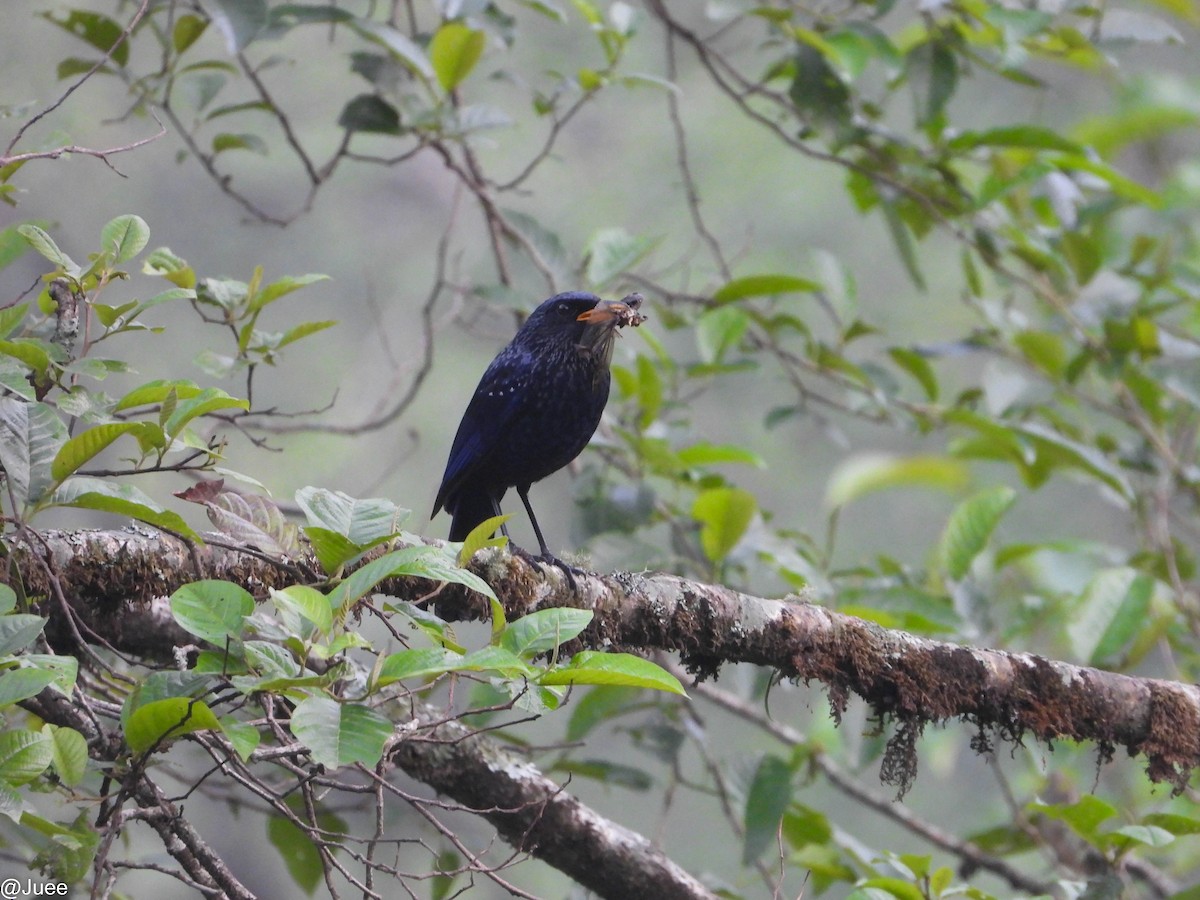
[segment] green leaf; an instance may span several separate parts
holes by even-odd
[[[947,147],[955,151],[970,150],[981,146],[994,147],[1058,150],[1070,153],[1083,153],[1083,149],[1078,143],[1067,138],[1055,130],[1029,124],[1023,124],[1012,126],[1002,126],[981,131],[963,131],[947,142]]]
[[[334,609],[344,609],[375,589],[377,585],[385,579],[403,576],[414,576],[440,581],[462,584],[494,600],[495,596],[491,588],[477,576],[456,566],[441,548],[422,545],[402,548],[370,561],[354,571],[333,590],[329,597]]]
[[[361,553],[363,549],[340,533],[314,525],[307,525],[302,529],[324,571],[328,574],[333,574],[348,561]]]
[[[676,456],[681,464],[688,467],[703,467],[727,463],[738,463],[750,465],[760,469],[766,469],[765,460],[758,454],[744,447],[733,445],[717,445],[706,442],[700,442],[676,451]]]
[[[303,487],[296,492],[295,499],[305,514],[310,524],[324,528],[342,535],[361,548],[371,545],[380,539],[396,536],[405,522],[410,518],[411,512],[383,498],[357,499],[341,492],[312,487]]]
[[[86,42],[95,48],[106,53],[115,46],[122,36],[123,30],[122,26],[112,18],[99,13],[75,9],[61,19],[56,17],[51,13],[40,13],[44,18]],[[129,42],[125,41],[114,49],[110,59],[119,66],[124,66],[128,62],[129,50]]]
[[[163,424],[163,428],[169,437],[173,438],[181,433],[187,424],[197,418],[222,409],[240,409],[245,410],[249,408],[249,401],[233,397],[219,389],[207,387],[194,396],[186,399],[181,397],[174,410]]]
[[[73,476],[54,492],[50,501],[51,505],[67,507],[91,509],[129,517],[180,535],[198,543],[203,543],[201,537],[176,513],[163,509],[141,490],[130,484],[116,484],[112,480],[79,476]]]
[[[212,152],[214,156],[222,152],[233,150],[246,150],[261,156],[269,156],[269,148],[267,144],[259,135],[252,133],[226,133],[216,134],[212,140]]]
[[[292,821],[282,815],[277,814],[269,816],[267,824],[267,838],[283,861],[292,880],[303,893],[311,897],[322,878],[324,870],[321,851],[310,835],[296,826]]]
[[[918,382],[929,400],[936,401],[939,395],[939,387],[936,375],[930,363],[925,355],[911,349],[899,347],[893,347],[887,350],[893,361]]]
[[[624,228],[603,228],[593,235],[587,246],[587,278],[590,284],[599,289],[632,267],[652,251],[661,242],[661,237],[637,236],[629,234]]]
[[[769,296],[797,292],[819,292],[823,286],[812,280],[794,276],[779,274],[763,274],[743,277],[729,281],[714,293],[712,299],[716,302],[722,304],[752,296]]]
[[[973,561],[983,549],[999,521],[1015,500],[1016,492],[1007,486],[997,486],[977,493],[960,503],[951,514],[941,538],[938,550],[939,563],[950,579],[960,580],[967,574]]]
[[[508,541],[504,536],[494,537],[495,532],[512,517],[512,514],[504,514],[486,519],[470,531],[465,539],[456,559],[459,566],[465,567],[479,550],[487,548],[502,546]]]
[[[130,214],[117,217],[107,223],[103,228],[101,234],[101,242],[104,251],[109,254],[113,264],[119,264],[127,261],[141,252],[148,243],[150,234],[148,225],[140,216]]]
[[[701,524],[701,544],[707,558],[715,563],[723,560],[732,550],[746,531],[757,509],[755,497],[747,491],[737,488],[712,488],[699,494],[693,504],[691,512],[692,517]]]
[[[269,8],[267,0],[214,0],[214,6],[211,10],[212,19],[225,38],[229,52],[233,54],[240,52],[264,30],[269,20]]]
[[[200,38],[207,26],[207,21],[197,16],[191,15],[182,15],[176,20],[172,35],[172,43],[177,54],[181,54]]]
[[[456,670],[464,657],[460,654],[448,651],[442,647],[409,648],[386,656],[379,670],[377,681],[378,686],[383,687],[397,681],[434,676]]]
[[[436,78],[432,65],[422,48],[406,35],[393,27],[367,19],[357,19],[350,25],[365,38],[372,41],[385,48],[392,57],[426,82],[431,82]]]
[[[41,633],[48,619],[38,616],[27,614],[11,614],[0,617],[0,655],[16,654],[28,647]]]
[[[162,247],[156,249],[150,253],[143,263],[142,268],[142,273],[160,276],[181,288],[193,291],[196,285],[196,276],[194,271],[183,259],[172,252],[169,248]]]
[[[713,364],[722,362],[730,351],[736,348],[750,325],[751,319],[749,313],[743,308],[731,305],[718,307],[705,311],[695,322],[697,344],[702,358],[706,363]]]
[[[248,304],[248,310],[256,311],[293,292],[310,285],[329,280],[328,275],[311,273],[300,276],[287,276],[270,283],[255,293]]]
[[[17,601],[16,594],[10,586],[0,582],[0,616],[5,615],[15,610]]]
[[[1095,846],[1100,846],[1102,842],[1098,829],[1103,822],[1115,816],[1117,812],[1113,806],[1091,794],[1084,794],[1075,803],[1057,804],[1029,803],[1025,809],[1030,813],[1039,813],[1050,818],[1065,822],[1080,836]]]
[[[0,732],[0,781],[13,785],[26,784],[39,776],[53,763],[54,747],[53,742],[43,733],[15,728]]]
[[[594,613],[590,610],[561,607],[553,607],[530,613],[508,624],[500,636],[500,646],[519,656],[532,656],[548,651],[577,636],[591,623]]]
[[[55,482],[61,482],[78,470],[81,466],[102,451],[122,435],[132,432],[145,432],[160,433],[158,427],[152,423],[136,422],[116,422],[97,425],[84,431],[64,443],[59,449],[51,465],[51,475]]]
[[[49,670],[34,668],[17,668],[0,673],[0,709],[37,695],[56,680],[57,673]]]
[[[52,764],[59,779],[64,785],[71,787],[81,783],[86,773],[87,762],[89,757],[86,739],[75,729],[48,724],[43,727],[42,732],[51,740]]]
[[[1066,630],[1075,654],[1093,667],[1117,662],[1120,655],[1141,631],[1152,624],[1147,615],[1155,585],[1153,577],[1128,567],[1103,569],[1090,580],[1072,611]]]
[[[115,411],[119,412],[139,406],[164,403],[172,395],[179,399],[187,399],[194,398],[202,392],[201,388],[193,382],[185,380],[155,380],[142,385],[125,394],[116,404]]]
[[[748,790],[743,824],[745,833],[743,842],[742,865],[749,866],[769,847],[774,846],[784,816],[792,797],[792,770],[786,761],[772,754],[766,754],[759,762]]]
[[[466,79],[481,57],[486,45],[486,37],[484,32],[469,27],[456,20],[442,25],[433,36],[429,46],[429,58],[440,84],[445,91],[450,92]]]
[[[220,722],[207,704],[201,700],[184,697],[172,697],[145,703],[132,712],[125,726],[125,741],[136,754],[144,753],[161,742],[202,730],[221,730]]]
[[[245,619],[255,611],[255,601],[247,591],[232,582],[216,580],[202,580],[182,586],[171,595],[170,604],[172,615],[184,630],[220,648],[225,646],[227,639],[241,640],[245,629]]]
[[[298,704],[292,714],[290,727],[294,736],[308,747],[315,762],[331,770],[355,763],[370,767],[375,765],[381,757],[385,743],[392,734],[393,725],[386,717],[366,706],[351,703],[341,704],[327,697],[310,697]]]
[[[339,323],[335,320],[324,320],[304,322],[291,328],[284,332],[275,344],[275,349],[280,349],[311,335],[333,327]]]
[[[68,256],[60,250],[48,233],[37,225],[29,224],[18,226],[18,231],[35,250],[60,269],[69,275],[76,276],[81,272],[80,267]]]
[[[261,736],[257,728],[249,723],[240,722],[228,717],[221,717],[220,722],[223,733],[229,739],[240,759],[245,762],[261,742]]]
[[[312,623],[322,635],[329,635],[333,627],[333,614],[329,597],[314,588],[304,585],[291,585],[281,590],[269,589],[271,599],[279,608],[291,611]]]
[[[568,742],[579,742],[599,725],[633,709],[640,696],[639,692],[634,688],[612,685],[598,685],[589,690],[575,703],[567,727],[565,738]]]
[[[826,491],[825,505],[830,508],[838,508],[873,492],[900,487],[934,488],[953,493],[965,488],[970,478],[969,470],[964,463],[946,457],[921,455],[904,457],[878,453],[865,453],[851,457],[837,467],[831,476]]]
[[[630,654],[583,651],[574,656],[567,665],[550,669],[537,680],[542,685],[586,684],[646,688],[687,696],[678,679],[652,662]]]

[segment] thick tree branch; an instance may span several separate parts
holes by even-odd
[[[600,897],[627,898],[635,887],[638,896],[678,900],[716,897],[705,886],[664,855],[647,838],[597,814],[521,758],[508,753],[493,741],[456,722],[446,722],[395,743],[389,757],[410,775],[486,818],[511,846],[542,859]]]
[[[884,779],[905,789],[915,776],[915,742],[925,724],[960,716],[979,728],[979,744],[987,745],[992,734],[1015,741],[1028,733],[1047,741],[1059,738],[1095,742],[1106,760],[1118,746],[1146,758],[1149,777],[1181,787],[1200,760],[1200,687],[1162,680],[1132,677],[1025,654],[960,646],[893,631],[804,602],[763,599],[669,575],[616,574],[578,577],[579,591],[572,594],[558,570],[539,571],[522,560],[499,551],[477,556],[472,568],[495,589],[512,618],[543,607],[568,605],[592,609],[596,618],[580,640],[590,646],[675,650],[699,678],[713,677],[724,663],[749,662],[774,668],[783,677],[827,684],[835,715],[840,714],[852,692],[864,698],[878,716],[898,721],[883,767]],[[200,578],[229,578],[256,594],[295,582],[296,566],[210,545],[194,549],[166,535],[134,532],[48,532],[49,564],[82,622],[123,651],[165,661],[176,644],[191,643],[172,622],[163,599],[183,583]],[[484,618],[488,608],[479,596],[451,584],[436,594],[437,612],[447,619]],[[49,594],[41,548],[13,547],[12,561],[29,596]],[[381,591],[409,600],[428,598],[431,585],[421,579],[401,579],[381,585]],[[51,638],[65,639],[66,629],[53,629],[56,610],[49,609]]]

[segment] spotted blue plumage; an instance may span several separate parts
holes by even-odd
[[[453,517],[449,539],[462,540],[477,524],[500,512],[500,502],[509,488],[516,488],[530,516],[543,556],[551,556],[528,501],[529,486],[569,463],[582,451],[596,430],[608,397],[610,382],[609,360],[614,332],[613,323],[591,324],[578,319],[602,301],[595,294],[568,291],[545,300],[529,317],[512,340],[488,366],[464,414],[453,443],[432,514],[444,507]]]

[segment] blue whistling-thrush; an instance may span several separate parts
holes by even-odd
[[[529,516],[543,559],[558,562],[548,548],[527,496],[531,485],[568,464],[583,450],[597,428],[609,394],[611,357],[617,327],[640,324],[645,318],[637,312],[643,298],[635,293],[620,301],[606,301],[586,292],[565,292],[547,299],[531,314],[514,337],[487,368],[465,412],[452,445],[443,479],[435,500],[433,516],[444,507],[452,516],[449,539],[462,541],[478,524],[500,513],[500,502],[509,487],[515,487]]]

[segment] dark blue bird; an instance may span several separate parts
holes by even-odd
[[[567,292],[548,298],[530,315],[513,339],[488,366],[461,420],[435,501],[433,516],[444,507],[452,516],[449,539],[462,541],[476,525],[500,513],[500,502],[509,488],[516,488],[533,526],[542,558],[557,562],[548,548],[527,496],[531,485],[568,464],[583,450],[596,430],[609,395],[610,363],[617,327],[640,324],[645,318],[636,311],[643,299],[635,293],[621,301],[605,301],[591,293]]]

